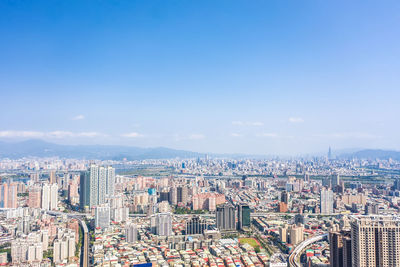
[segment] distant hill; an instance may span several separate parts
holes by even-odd
[[[56,156],[64,158],[98,159],[106,159],[119,160],[126,158],[129,160],[156,159],[173,158],[184,158],[203,157],[205,155],[200,153],[182,150],[178,150],[161,147],[149,148],[145,148],[129,146],[94,145],[61,145],[47,142],[40,140],[30,140],[16,143],[0,142],[0,158],[11,158],[13,159],[25,157],[51,157]]]
[[[341,158],[348,158],[369,159],[382,159],[386,160],[390,158],[391,158],[395,160],[400,160],[400,151],[389,150],[371,149],[365,149],[363,150],[358,151],[351,153],[343,154],[338,157]]]

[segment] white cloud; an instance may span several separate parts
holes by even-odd
[[[256,122],[248,121],[232,121],[232,125],[241,126],[263,126],[264,124],[263,122],[255,121]]]
[[[266,137],[273,138],[279,136],[275,133],[259,133],[261,134],[257,134],[256,136],[261,137]]]
[[[82,137],[103,137],[107,136],[106,134],[95,132],[83,132],[79,133],[79,136]]]
[[[205,139],[205,135],[201,134],[193,134],[189,135],[188,139],[193,140],[200,140]]]
[[[83,137],[88,138],[104,136],[108,136],[106,135],[101,133],[95,132],[78,132],[76,133],[68,131],[53,131],[49,132],[29,131],[16,131],[10,130],[8,131],[0,131],[0,137],[7,138],[57,138],[55,139],[70,138]]]
[[[241,137],[244,135],[237,133],[231,133],[231,136],[234,137]]]
[[[303,123],[304,121],[304,119],[299,117],[290,117],[289,120],[289,122],[294,123]]]
[[[136,132],[133,132],[129,133],[123,134],[120,136],[130,138],[134,138],[143,137],[143,135]]]
[[[35,131],[17,131],[9,130],[7,131],[0,131],[0,137],[11,138],[19,138],[37,138],[44,137],[45,135],[44,133]]]
[[[79,115],[78,115],[72,118],[72,120],[81,120],[85,119],[85,116],[81,114]]]

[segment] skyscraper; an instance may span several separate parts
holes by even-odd
[[[251,224],[250,215],[251,211],[249,206],[247,205],[240,204],[239,206],[238,204],[238,229],[241,230],[245,229],[249,229]]]
[[[17,185],[13,183],[7,184],[9,183],[5,183],[1,185],[0,186],[0,207],[3,208],[17,208],[18,205],[17,200]]]
[[[387,267],[400,267],[400,218],[393,216],[382,216],[377,215],[373,216],[353,216],[351,223],[352,255],[352,267],[368,267],[372,266]]]
[[[330,253],[330,267],[351,267],[351,244],[350,231],[332,231],[329,233]]]
[[[172,234],[172,217],[171,213],[158,213],[160,214],[153,215],[155,218],[155,230],[157,235],[164,236],[171,236]]]
[[[187,186],[179,186],[177,189],[177,203],[181,203],[185,205],[187,204],[188,200],[188,190]]]
[[[29,194],[28,202],[28,206],[32,208],[40,208],[41,206],[41,188],[38,186],[34,186],[30,188],[29,191],[28,196]]]
[[[222,231],[227,230],[235,230],[236,228],[236,216],[234,207],[231,206],[227,204],[225,204],[216,208],[216,225],[218,229]]]
[[[132,223],[127,223],[127,225],[125,227],[125,231],[126,241],[129,243],[133,243],[137,241],[137,228],[136,224]]]
[[[339,174],[336,174],[332,175],[331,181],[331,185],[333,189],[336,189],[337,186],[340,186],[340,176]]]
[[[199,216],[195,216],[186,222],[186,233],[187,235],[198,234],[203,234],[205,229],[207,229],[207,225],[206,221],[201,219]]]
[[[55,170],[51,170],[53,171],[50,171],[49,176],[49,183],[51,184],[56,183],[56,174]]]
[[[100,205],[95,208],[95,225],[96,229],[98,227],[102,229],[104,229],[110,226],[110,207],[107,205]]]
[[[42,185],[41,198],[41,208],[47,210],[49,210],[50,206],[50,188],[49,184],[46,183]]]
[[[115,176],[115,169],[111,167],[105,167],[94,165],[94,164],[90,166],[89,171],[83,172],[80,179],[80,205],[82,209],[86,206],[90,208],[97,205],[100,205],[106,202],[106,196],[112,196],[114,192]]]
[[[107,175],[106,180],[106,195],[109,197],[114,196],[115,180],[115,170],[113,167],[109,166],[107,167],[106,168]]]
[[[333,212],[333,193],[331,189],[322,188],[320,195],[320,210],[321,214],[332,214]]]
[[[50,185],[50,203],[49,209],[52,210],[56,210],[58,205],[58,185],[55,183]]]

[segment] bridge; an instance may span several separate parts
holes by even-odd
[[[323,234],[321,235],[315,236],[306,240],[302,242],[298,245],[296,247],[290,255],[289,258],[289,266],[292,267],[301,267],[301,266],[297,261],[298,257],[301,255],[302,251],[312,244],[319,241],[323,240],[329,235],[327,234]]]

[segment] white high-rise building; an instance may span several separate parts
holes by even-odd
[[[102,203],[98,202],[101,197],[99,195],[99,167],[96,165],[91,165],[90,168],[89,177],[90,183],[89,181],[90,189],[90,196],[89,194],[90,203],[89,207],[91,207]]]
[[[100,168],[99,166],[99,171],[98,180],[99,178],[98,185],[98,204],[101,204],[106,202],[107,183],[107,172],[106,168],[101,166]]]
[[[46,183],[44,185],[43,183],[41,194],[41,208],[45,210],[49,210],[50,208],[50,185]]]
[[[95,226],[96,228],[99,227],[102,229],[104,229],[110,226],[110,207],[107,205],[100,205],[102,206],[97,206],[95,209]]]
[[[132,223],[128,223],[125,228],[126,241],[129,243],[133,243],[137,241],[137,228],[136,224]]]
[[[90,208],[95,206],[100,205],[105,203],[108,196],[112,197],[114,193],[115,181],[115,169],[111,167],[106,167],[98,166],[93,164],[90,167],[89,171],[82,173],[80,181],[80,204],[83,209],[86,205]]]
[[[58,205],[58,185],[55,183],[50,185],[50,206],[50,210],[56,210]]]
[[[162,236],[171,236],[172,234],[172,217],[171,213],[162,213],[154,215],[156,216],[156,234]]]
[[[332,214],[333,212],[333,201],[334,203],[333,195],[333,191],[330,189],[322,188],[320,195],[320,213],[323,214]]]
[[[109,198],[110,197],[114,196],[115,180],[115,169],[110,166],[108,166],[106,170],[107,171],[106,186],[106,194]]]
[[[69,229],[62,229],[64,230],[59,230],[57,233],[57,239],[54,241],[53,246],[53,260],[55,263],[59,263],[64,261],[65,260],[69,261],[69,260],[75,256],[76,247],[75,242],[75,233],[73,230]]]

